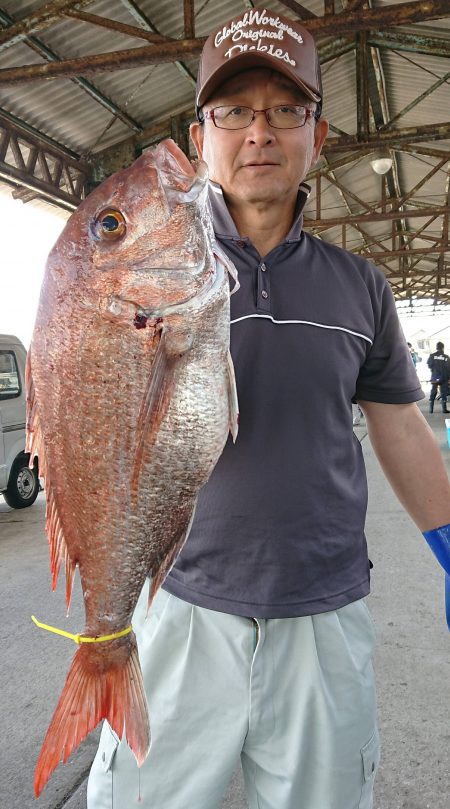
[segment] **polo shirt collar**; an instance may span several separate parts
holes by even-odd
[[[229,211],[220,185],[210,180],[209,183],[209,198],[212,211],[215,232],[218,237],[235,241],[242,239],[237,230],[234,222]],[[286,242],[299,241],[302,233],[303,219],[303,209],[311,190],[310,186],[303,182],[299,188],[294,215],[294,220],[291,228],[284,241]]]

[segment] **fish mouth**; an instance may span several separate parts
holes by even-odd
[[[161,187],[165,194],[170,210],[181,204],[187,204],[197,201],[204,190],[207,186],[208,174],[206,163],[199,161],[196,171],[185,155],[172,140],[169,139],[160,143],[154,150],[154,163],[158,174]]]

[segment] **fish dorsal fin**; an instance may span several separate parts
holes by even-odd
[[[32,352],[30,347],[27,356],[26,368],[27,412],[26,437],[26,452],[30,454],[30,466],[33,466],[34,458],[38,457],[39,474],[45,481],[46,503],[46,529],[49,545],[51,575],[52,573],[52,590],[56,589],[59,572],[63,561],[65,565],[66,583],[66,605],[69,610],[76,566],[69,555],[57,506],[54,488],[47,468],[45,448],[40,421],[32,372]]]

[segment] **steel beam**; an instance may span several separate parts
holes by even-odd
[[[199,55],[206,38],[178,40],[149,47],[144,47],[66,60],[59,64],[43,65],[32,64],[17,68],[4,69],[0,71],[0,85],[4,86],[47,78],[51,78],[77,76],[170,62],[178,62],[188,56]],[[417,2],[399,4],[361,11],[342,12],[341,14],[305,20],[303,25],[318,36],[351,34],[389,25],[401,25],[413,22],[437,19],[448,15],[448,0],[417,0]],[[0,32],[0,41],[5,40],[17,26],[15,25],[6,32]],[[48,6],[53,8],[53,20],[61,16],[62,11],[54,12],[56,0]],[[71,5],[62,0],[58,0],[59,7]],[[22,33],[22,38],[36,28],[31,28]],[[122,0],[129,8],[133,0]],[[188,69],[184,66],[188,74],[193,78]]]
[[[317,36],[353,34],[358,31],[375,30],[392,26],[405,25],[415,22],[444,18],[448,16],[448,0],[418,0],[418,2],[400,3],[373,9],[368,9],[345,12],[336,15],[305,20],[304,25],[311,33]]]
[[[199,55],[201,51],[206,38],[175,41],[161,45],[147,46],[66,60],[58,64],[28,65],[22,67],[5,69],[0,70],[0,86],[6,86],[44,79],[59,78],[68,78],[81,75],[91,75],[101,72],[110,72],[123,69],[127,69],[159,64],[176,62],[183,58]]]
[[[449,212],[449,206],[439,206],[439,207],[415,209],[404,211],[389,211],[378,213],[363,213],[342,217],[331,217],[323,219],[314,219],[304,218],[304,224],[308,229],[317,228],[327,229],[345,224],[374,222],[378,222],[401,219],[406,219],[420,217],[438,216],[443,215]]]
[[[84,196],[89,174],[89,166],[82,161],[75,159],[66,151],[40,139],[0,114],[0,177],[10,183],[30,190],[40,196],[50,199],[66,209],[73,210],[78,206]]]
[[[398,257],[407,257],[413,255],[419,255],[440,254],[444,253],[444,248],[439,243],[435,246],[427,248],[411,248],[386,251],[382,251],[370,253],[370,260],[382,259],[386,259]],[[358,249],[350,252],[363,252],[363,248],[357,248]]]
[[[187,39],[195,38],[195,17],[194,0],[183,0],[184,14],[184,37]]]
[[[151,43],[161,43],[173,41],[172,38],[166,37],[141,27],[133,26],[108,18],[76,10],[77,11],[68,11],[64,12],[64,17],[78,20],[121,33],[130,37],[134,37],[139,39],[143,39]]]
[[[377,133],[370,133],[365,140],[360,139],[355,135],[347,135],[336,138],[328,138],[325,142],[323,151],[325,153],[354,150],[357,147],[370,147],[374,149],[385,146],[393,148],[404,143],[417,143],[421,141],[425,141],[438,140],[450,138],[450,122],[443,122],[445,123],[430,124],[414,127],[407,127],[400,129],[392,129]]]
[[[121,0],[122,4],[144,29],[148,30],[154,33],[160,33],[151,21],[138,6],[133,0]],[[196,85],[196,78],[184,62],[180,59],[176,59],[175,64],[180,73],[195,87]]]
[[[22,19],[6,30],[0,30],[0,51],[22,40],[27,36],[49,26],[59,20],[64,10],[66,10],[75,5],[80,8],[92,2],[92,0],[53,0]]]
[[[431,95],[431,93],[442,85],[442,84],[447,82],[450,77],[450,70],[445,75],[440,78],[400,111],[385,124],[383,128],[384,129],[391,127],[393,123],[405,115],[427,97]]]
[[[98,103],[116,116],[130,128],[137,132],[142,131],[143,127],[135,120],[116,105],[92,84],[87,80],[80,77],[72,77],[71,81],[79,86]],[[60,57],[39,39],[34,36],[28,36],[23,39],[25,44],[40,55],[48,62],[61,62]],[[10,27],[15,24],[15,20],[0,9],[0,20]]]
[[[295,0],[280,0],[280,3],[296,13],[298,18],[302,21],[304,21],[317,18],[317,16],[308,9]]]
[[[431,55],[441,57],[450,57],[450,40],[445,38],[427,36],[415,34],[398,33],[390,30],[382,31],[370,31],[368,34],[368,45],[383,49],[390,49],[426,55]]]
[[[357,135],[359,139],[366,140],[369,133],[369,104],[368,81],[368,55],[366,31],[361,31],[356,34],[356,41],[357,45],[355,65],[356,69],[356,89],[357,121]]]

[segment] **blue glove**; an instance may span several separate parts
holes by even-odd
[[[445,600],[447,625],[450,631],[450,524],[428,531],[422,533],[437,559],[446,572],[445,581]]]

